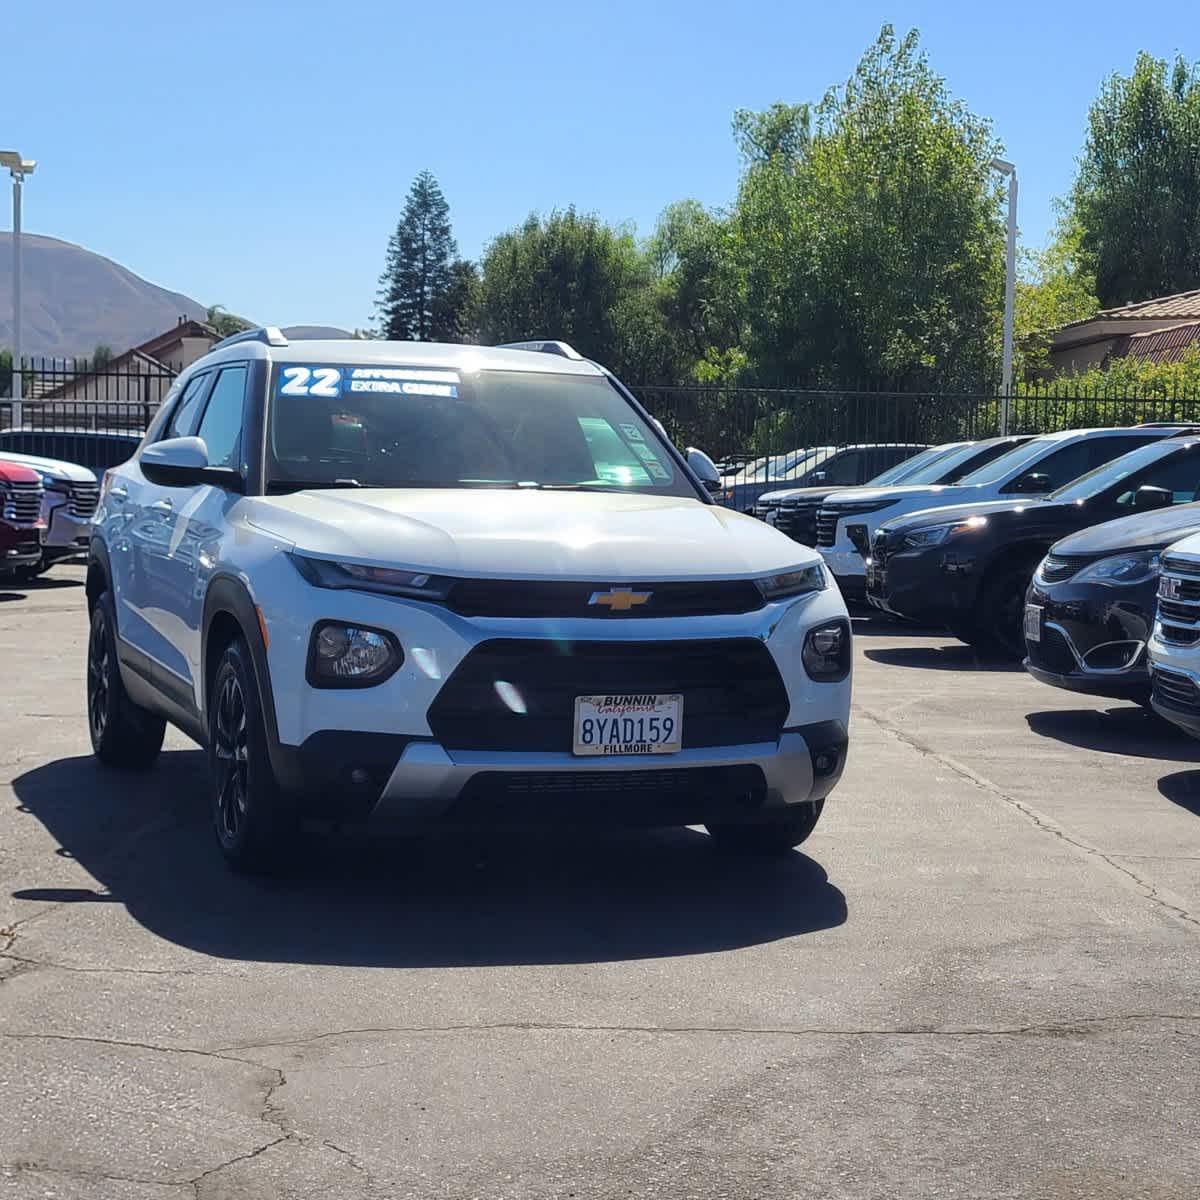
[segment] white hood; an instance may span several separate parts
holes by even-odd
[[[96,483],[96,474],[89,468],[76,464],[41,456],[10,452],[0,448],[0,461],[14,462],[73,483]]]
[[[752,517],[690,499],[633,494],[467,489],[332,489],[245,500],[240,505],[248,522],[313,556],[469,577],[601,579],[615,581],[749,577],[819,561],[819,555]]]

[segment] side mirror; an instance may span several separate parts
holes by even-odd
[[[142,472],[150,482],[166,487],[187,487],[208,484],[239,492],[243,490],[244,484],[239,473],[229,468],[210,466],[205,442],[199,436],[168,439],[151,445],[144,450],[137,462]]]
[[[1049,477],[1043,473],[1031,472],[1018,478],[1013,484],[1011,489],[1014,493],[1023,494],[1041,494],[1047,492],[1050,486]]]
[[[720,473],[711,458],[703,451],[693,447],[689,447],[686,452],[686,459],[690,469],[708,492],[713,493],[721,491],[724,485]]]
[[[1136,491],[1133,498],[1133,507],[1139,511],[1155,510],[1171,506],[1173,502],[1173,495],[1171,491],[1161,487],[1150,485],[1142,485]]]
[[[817,470],[810,474],[807,481],[811,485],[816,485],[823,484],[827,479],[827,472],[823,470]]]

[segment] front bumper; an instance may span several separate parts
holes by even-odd
[[[960,558],[945,546],[920,550],[901,550],[888,553],[881,564],[876,561],[867,569],[866,592],[868,602],[873,606],[898,617],[929,624],[944,624],[953,627],[974,615],[977,587],[973,560]]]
[[[862,602],[866,600],[866,564],[861,554],[853,546],[848,549],[836,547],[821,548],[820,551],[844,598],[848,601]]]
[[[1200,738],[1200,675],[1178,662],[1176,657],[1160,642],[1151,642],[1152,707],[1157,714],[1195,737]],[[1193,651],[1187,656],[1193,663],[1196,657]]]
[[[1068,581],[1048,585],[1035,579],[1025,601],[1042,609],[1042,635],[1039,641],[1026,640],[1025,669],[1041,682],[1075,692],[1115,698],[1145,699],[1151,689],[1146,647],[1153,625],[1157,577],[1149,583],[1126,587]]]
[[[44,549],[48,561],[87,554],[91,533],[91,519],[73,516],[69,504],[64,502],[50,509],[47,515],[47,530]]]

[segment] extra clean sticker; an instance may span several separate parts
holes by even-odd
[[[459,374],[453,371],[423,370],[419,368],[303,366],[287,366],[280,369],[278,391],[280,396],[334,398],[347,394],[368,393],[427,396],[454,399],[458,397]]]
[[[636,425],[625,423],[621,423],[620,428],[627,438],[633,442],[644,442],[643,435]]]

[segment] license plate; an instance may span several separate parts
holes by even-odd
[[[882,590],[885,580],[885,573],[878,563],[868,559],[866,570],[866,579],[868,588],[874,591]]]
[[[1027,605],[1024,612],[1024,635],[1027,641],[1037,643],[1041,641],[1043,611],[1043,607],[1036,605]]]
[[[578,756],[648,755],[678,753],[682,748],[682,694],[627,694],[623,695],[593,695],[577,697],[575,701],[573,753]]]

